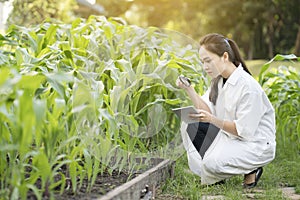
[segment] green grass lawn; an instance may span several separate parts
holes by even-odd
[[[200,184],[200,177],[191,173],[187,164],[186,154],[180,157],[176,162],[174,178],[168,180],[166,184],[161,189],[163,194],[171,194],[174,199],[200,199],[204,196],[216,196],[221,195],[225,197],[225,199],[247,199],[247,195],[250,193],[255,196],[255,199],[263,199],[261,200],[270,199],[288,199],[282,193],[280,189],[282,187],[295,187],[298,194],[300,191],[300,169],[300,159],[299,152],[294,144],[286,144],[284,145],[280,143],[280,136],[277,139],[277,154],[275,160],[268,165],[264,167],[264,172],[255,189],[249,190],[244,190],[242,186],[243,176],[244,175],[236,176],[226,181],[225,185],[209,186],[204,186]]]
[[[300,194],[300,151],[296,143],[289,140],[285,135],[286,134],[277,132],[277,146],[275,159],[268,165],[264,167],[264,172],[257,186],[252,190],[244,190],[242,187],[243,175],[236,176],[226,181],[225,185],[211,186],[204,186],[200,184],[200,177],[191,173],[187,164],[187,158],[185,153],[176,161],[175,173],[174,178],[167,180],[166,184],[161,187],[162,196],[167,195],[172,196],[172,199],[203,199],[206,195],[215,196],[221,195],[226,199],[238,199],[236,200],[245,199],[290,199],[284,196],[280,188],[285,187],[295,187],[296,193]],[[262,60],[255,60],[246,62],[251,71],[256,78],[259,75],[260,67],[268,61]],[[271,68],[275,68],[281,65],[290,66],[288,65],[295,67],[299,72],[300,70],[299,63],[287,63],[283,61],[272,63]],[[249,197],[249,193],[251,193],[252,197]]]

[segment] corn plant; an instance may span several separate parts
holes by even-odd
[[[260,83],[262,84],[266,91],[270,100],[275,108],[277,125],[277,133],[280,140],[282,140],[284,145],[296,144],[299,152],[300,150],[300,75],[299,70],[288,66],[289,62],[299,62],[300,58],[293,55],[277,55],[270,61],[263,66],[260,73],[259,78]],[[275,69],[267,71],[273,61],[281,61],[286,59],[286,66],[282,65]]]
[[[0,35],[0,139],[0,177],[1,197],[13,199],[19,198],[26,199],[28,195],[33,194],[39,199],[46,197],[52,198],[55,193],[70,190],[74,193],[82,186],[83,179],[87,179],[90,190],[98,175],[105,171],[122,170],[133,171],[140,168],[143,163],[134,162],[137,156],[169,156],[175,142],[179,142],[179,121],[172,112],[171,108],[191,103],[185,100],[184,93],[175,86],[175,81],[180,73],[191,77],[200,94],[205,89],[207,81],[202,75],[196,50],[188,46],[180,45],[162,31],[153,27],[146,29],[128,25],[121,19],[91,16],[88,20],[78,19],[71,24],[48,20],[37,26],[28,28],[12,25],[5,35]]]

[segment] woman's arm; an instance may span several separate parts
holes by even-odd
[[[235,122],[231,121],[225,120],[220,119],[208,112],[204,110],[199,109],[197,114],[190,114],[190,117],[194,118],[199,120],[199,122],[207,122],[213,124],[217,127],[233,135],[238,136],[238,132],[237,131]]]
[[[186,88],[185,90],[189,97],[193,103],[195,108],[197,109],[201,109],[206,111],[210,113],[212,113],[210,109],[206,103],[196,92],[193,87],[189,86],[191,87]]]
[[[206,103],[196,92],[192,86],[185,86],[178,78],[176,82],[176,83],[178,87],[183,88],[186,92],[193,103],[195,108],[197,109],[201,109],[206,111],[210,113],[212,113],[209,107]]]
[[[186,86],[182,84],[180,80],[177,80],[176,83],[178,86],[184,89],[193,103],[194,107],[198,109],[198,113],[196,114],[191,114],[190,116],[199,120],[199,122],[208,122],[213,124],[217,127],[223,130],[236,136],[238,136],[238,134],[235,123],[232,121],[227,121],[219,119],[216,116],[212,115],[212,113],[210,109],[206,103],[196,92],[192,86]]]
[[[233,135],[238,136],[238,134],[235,123],[232,121],[228,121],[219,119],[215,116],[212,115],[211,118],[210,123],[214,124],[217,127],[227,132],[232,134]]]

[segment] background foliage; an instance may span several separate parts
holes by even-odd
[[[66,22],[70,22],[70,20],[74,19],[72,10],[76,7],[76,0],[63,0],[65,1],[57,0],[49,0],[45,1],[39,0],[13,0],[13,10],[8,20],[8,24],[13,24],[25,26],[34,25],[38,24],[48,18],[51,18],[59,20],[63,20]]]
[[[237,41],[247,59],[268,58],[272,58],[279,53],[300,55],[300,18],[299,14],[300,6],[298,0],[266,0],[262,1],[258,0],[217,0],[213,1],[207,0],[130,0],[97,0],[96,3],[104,8],[104,11],[95,12],[92,5],[88,7],[82,5],[79,0],[76,7],[72,6],[77,2],[74,0],[61,1],[53,0],[50,1],[38,0],[31,1],[15,0],[15,7],[10,19],[10,23],[22,25],[26,25],[39,23],[48,17],[53,17],[67,21],[72,19],[73,15],[86,18],[91,14],[104,15],[108,17],[123,17],[128,23],[146,27],[153,26],[163,28],[167,28],[178,31],[198,41],[201,36],[210,32],[219,32]]]
[[[283,148],[288,148],[292,146],[296,147],[296,153],[300,154],[300,73],[294,68],[288,66],[288,61],[295,62],[299,62],[300,59],[293,55],[289,55],[285,56],[281,55],[277,55],[271,60],[262,67],[259,78],[260,83],[264,88],[267,93],[270,100],[275,109],[276,113],[277,129],[277,134]],[[267,72],[272,62],[281,61],[286,60],[286,64],[273,69]]]

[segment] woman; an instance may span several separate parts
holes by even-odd
[[[190,117],[197,119],[200,123],[188,124],[182,124],[182,135],[184,145],[187,151],[189,166],[192,171],[200,176],[202,184],[210,184],[221,183],[225,180],[235,175],[244,175],[244,188],[250,188],[255,187],[263,171],[262,167],[274,160],[276,143],[275,138],[275,117],[274,110],[264,91],[258,83],[251,75],[240,55],[238,47],[234,41],[221,35],[212,33],[205,36],[200,40],[199,56],[203,63],[204,69],[208,75],[212,77],[212,81],[211,85],[204,95],[200,97],[189,84],[184,84],[181,78],[176,81],[177,85],[185,90],[197,110],[197,114],[190,114]]]

